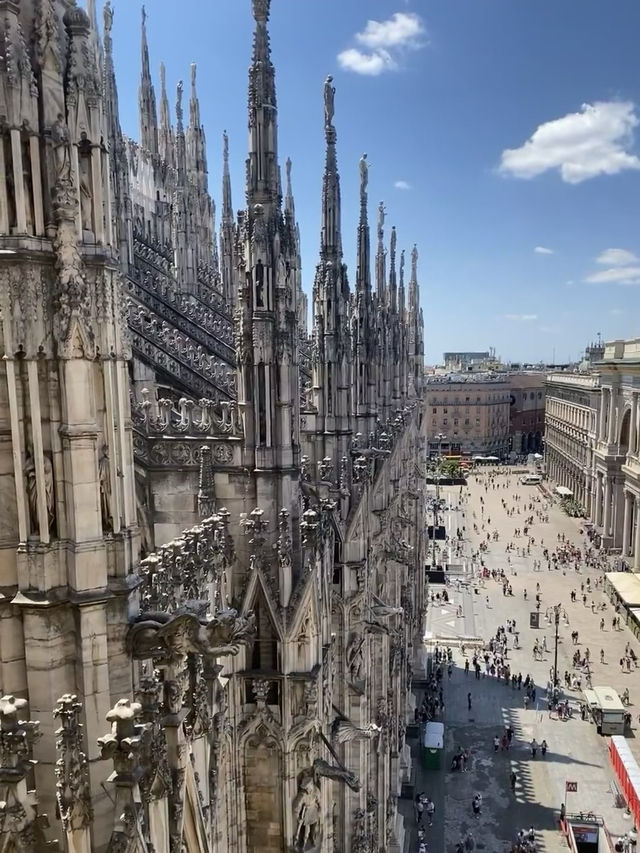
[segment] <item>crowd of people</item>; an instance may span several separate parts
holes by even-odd
[[[597,616],[603,632],[609,623],[614,631],[622,629],[617,607],[609,622],[602,616],[603,606],[595,603],[595,595],[602,590],[604,579],[602,573],[612,569],[609,558],[596,549],[588,538],[581,546],[561,532],[554,542],[545,544],[545,531],[539,526],[548,524],[552,498],[536,493],[523,495],[513,491],[512,476],[499,474],[497,468],[489,473],[475,477],[485,496],[480,495],[478,511],[467,509],[466,496],[461,493],[457,503],[473,529],[476,545],[471,550],[476,590],[490,580],[501,584],[504,597],[513,596],[517,573],[511,557],[529,557],[527,568],[582,575],[579,595],[576,587],[570,590],[566,607],[562,602],[543,608],[541,583],[536,584],[535,608],[551,627],[561,619],[564,627],[570,624],[570,606],[580,602]],[[516,690],[523,690],[522,701],[524,709],[537,708],[541,700],[547,703],[550,715],[555,714],[559,720],[570,720],[574,713],[573,691],[581,692],[585,678],[589,687],[592,673],[591,651],[579,648],[579,633],[575,629],[570,636],[575,647],[572,671],[564,670],[564,679],[551,667],[546,693],[539,697],[533,677],[514,671],[508,651],[521,648],[516,620],[510,618],[479,648],[463,654],[465,678],[473,672],[475,679],[492,679]],[[419,719],[434,719],[439,710],[442,718],[444,710],[443,686],[445,672],[451,677],[450,650],[438,649],[433,674],[417,715]],[[500,531],[493,520],[487,503],[486,494],[499,490],[507,493],[499,502],[506,517],[518,519],[509,542],[504,543],[506,568],[490,568],[486,565],[487,555],[500,540]],[[533,853],[536,848],[536,835],[534,827],[517,831],[511,845],[511,853]],[[509,755],[514,737],[513,728],[509,723],[491,737],[493,753]],[[457,744],[448,769],[452,772],[467,772],[471,766],[473,749]],[[449,540],[450,554],[467,554],[473,540],[468,540],[465,526],[460,526]],[[424,827],[427,798],[423,792],[421,809],[416,803],[416,818],[418,822],[418,853],[427,853],[427,840]],[[461,834],[456,846],[456,853],[470,853],[477,845],[471,828]],[[637,668],[638,657],[628,642],[620,665],[624,672]],[[539,744],[534,737],[529,744],[531,758],[547,758],[548,746],[544,737]],[[542,660],[550,651],[546,636],[535,640],[532,648],[534,660]],[[479,819],[482,812],[482,794],[478,791],[471,800],[470,816]],[[518,777],[512,766],[508,772],[512,792],[516,793]],[[472,694],[467,692],[468,712],[472,713]],[[600,649],[600,664],[606,664],[605,651]],[[628,689],[622,696],[626,705],[629,701]],[[460,580],[450,586],[460,592]],[[598,571],[598,576],[593,579],[586,573]],[[462,606],[457,604],[457,616],[462,616]],[[491,608],[491,598],[486,595],[486,605]],[[528,597],[526,587],[521,586],[524,598]],[[433,811],[426,825],[432,826]]]

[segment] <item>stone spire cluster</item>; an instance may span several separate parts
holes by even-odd
[[[424,620],[424,498],[418,463],[423,459],[420,395],[422,325],[414,251],[406,306],[402,252],[397,285],[397,233],[392,227],[387,251],[384,206],[379,206],[375,262],[370,257],[367,156],[361,160],[356,286],[351,291],[344,259],[333,79],[324,81],[324,161],[320,250],[313,283],[312,334],[308,335],[291,160],[279,161],[276,80],[269,35],[270,0],[252,0],[254,36],[248,83],[248,141],[244,210],[233,211],[229,139],[224,132],[219,235],[208,185],[208,158],[194,63],[188,84],[168,82],[162,64],[155,94],[145,10],[141,15],[140,140],[125,138],[120,125],[112,43],[113,8],[105,1],[101,39],[95,0],[81,8],[75,0],[0,0],[0,101],[0,317],[0,418],[5,439],[0,445],[0,617],[13,641],[0,644],[3,799],[0,830],[6,849],[202,853],[236,850],[401,850],[405,832],[396,797],[402,779],[411,776],[411,753],[403,738],[412,713],[410,675]]]

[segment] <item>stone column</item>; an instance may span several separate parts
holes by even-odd
[[[600,441],[605,441],[605,432],[606,390],[608,389],[602,388],[600,399],[600,405],[598,429],[598,436],[597,436]]]
[[[608,536],[609,534],[611,513],[611,487],[609,475],[605,473],[604,484],[604,500],[602,524],[603,530],[603,536]]]
[[[634,571],[640,571],[640,498],[635,495],[635,528],[634,551],[634,556],[633,565]]]
[[[0,137],[0,234],[5,235],[9,233],[8,200],[7,195],[6,172],[6,166],[4,152],[4,145]]]
[[[41,169],[39,144],[39,140],[38,136],[34,134],[29,139],[31,168],[33,191],[34,219],[34,227],[35,235],[40,236],[44,236],[44,218],[42,188]]]
[[[609,444],[613,444],[615,440],[614,428],[615,412],[615,405],[613,389],[609,389],[608,423],[607,437],[607,441]]]
[[[635,455],[637,446],[636,441],[637,417],[637,395],[632,392],[631,405],[628,454],[631,455]]]
[[[26,233],[26,213],[24,189],[21,145],[20,132],[18,128],[12,128],[10,132],[13,169],[14,191],[16,211],[16,232],[20,234]]]
[[[624,493],[624,515],[623,526],[622,549],[622,556],[628,556],[630,545],[631,520],[632,500],[632,495],[626,491]]]

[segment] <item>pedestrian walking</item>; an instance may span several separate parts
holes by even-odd
[[[433,824],[433,818],[435,811],[435,803],[428,797],[425,806],[425,810],[427,815],[428,825],[431,827]]]
[[[494,752],[498,752],[498,751],[500,747],[500,739],[498,735],[495,735],[493,739]]]
[[[481,813],[482,799],[482,794],[476,793],[473,798],[472,803],[472,807],[473,813],[476,818],[479,818]]]
[[[545,738],[543,740],[540,745],[542,757],[545,758],[547,752],[548,746]]]
[[[469,712],[472,708],[472,696],[471,692],[468,692],[467,696],[468,708]]]
[[[605,654],[604,649],[601,649],[600,652],[600,660],[601,664],[604,664],[605,662]]]
[[[517,781],[517,775],[513,769],[510,773],[510,780],[511,790],[515,793]]]
[[[534,759],[535,759],[537,754],[538,744],[535,738],[533,738],[531,742],[530,747],[533,760]]]

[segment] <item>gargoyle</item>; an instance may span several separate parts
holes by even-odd
[[[380,733],[381,728],[375,724],[371,723],[364,728],[359,728],[349,720],[338,716],[334,721],[331,728],[331,740],[335,743],[340,744],[347,743],[358,740],[372,739]]]
[[[253,614],[241,618],[235,609],[224,609],[213,617],[202,619],[193,613],[170,614],[159,612],[141,614],[131,626],[127,639],[128,649],[133,659],[144,660],[151,658],[158,661],[171,660],[189,653],[193,653],[212,658],[238,654],[241,646],[250,642],[255,632],[255,618]]]
[[[332,765],[322,759],[318,758],[313,762],[312,769],[314,777],[317,781],[322,777],[345,782],[352,791],[357,792],[360,790],[361,784],[358,776],[345,768]]]

